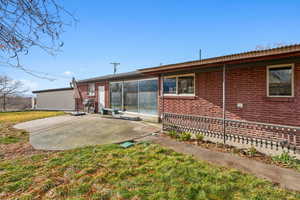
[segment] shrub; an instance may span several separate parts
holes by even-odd
[[[179,139],[179,140],[183,141],[187,141],[191,139],[192,135],[191,133],[187,132],[182,132],[181,134],[180,132]]]
[[[201,133],[199,133],[195,135],[196,139],[200,141],[203,141],[204,137],[205,136]]]
[[[172,137],[175,138],[179,137],[178,136],[178,133],[174,130],[170,130],[172,131],[168,131],[167,134]]]
[[[292,167],[297,167],[297,165],[299,162],[295,157],[290,155],[287,151],[284,151],[284,152],[277,156],[274,156],[272,159],[276,162],[280,163],[285,164]]]

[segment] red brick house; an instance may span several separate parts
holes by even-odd
[[[93,102],[95,112],[98,112],[100,107],[110,107],[114,108],[131,113],[146,115],[157,116],[158,92],[158,78],[154,76],[150,76],[142,74],[138,71],[133,72],[123,73],[112,75],[103,76],[94,78],[77,81],[77,85],[79,92],[80,90],[81,98],[82,99],[78,100],[77,109],[82,110],[84,109],[84,102],[90,101]]]
[[[105,91],[102,100],[105,107],[113,107],[136,113],[155,115],[160,118],[167,117],[169,128],[177,125],[185,130],[193,131],[197,129],[203,132],[222,134],[224,130],[223,124],[226,119],[227,132],[258,137],[263,137],[264,139],[285,141],[296,146],[300,146],[300,136],[298,132],[300,125],[300,44],[271,49],[248,52],[199,60],[143,69],[134,72],[116,75],[100,77],[93,79],[82,80],[77,83],[84,99],[94,98],[97,112],[99,103],[99,89]],[[143,80],[151,80],[151,82],[143,83]],[[82,102],[80,102],[78,107],[82,109]],[[145,86],[150,87],[142,91]],[[162,115],[166,113],[171,115]]]

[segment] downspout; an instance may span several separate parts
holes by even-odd
[[[223,141],[225,145],[226,143],[226,123],[225,125],[226,121],[226,64],[224,64],[223,67],[223,82],[222,80],[223,87],[222,85],[223,93],[222,91],[223,99],[223,107],[222,105],[223,109]]]
[[[161,114],[162,128],[162,133],[164,129],[163,117],[164,119],[164,95],[163,80],[163,76],[160,75],[159,82],[160,82],[159,85],[160,89],[159,89],[162,100],[162,110],[161,108],[162,112]]]

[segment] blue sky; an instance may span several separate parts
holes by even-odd
[[[55,56],[51,56],[39,49],[33,48],[29,55],[22,58],[22,62],[27,68],[56,75],[57,80],[51,81],[36,78],[15,69],[0,67],[0,73],[22,81],[31,90],[62,87],[67,87],[72,76],[81,79],[109,74],[113,72],[111,62],[121,62],[118,72],[126,72],[141,68],[157,66],[161,63],[166,64],[188,61],[198,59],[198,54],[200,47],[202,51],[202,57],[205,58],[252,50],[258,45],[271,46],[277,43],[291,44],[300,42],[300,1],[295,0],[283,1],[279,0],[249,1],[228,0],[208,1],[179,1],[174,0],[154,1],[125,1],[121,0],[117,1],[88,1],[74,0],[70,1],[62,1],[63,5],[70,11],[74,12],[79,21],[76,26],[68,27],[62,37],[65,44],[60,53]]]

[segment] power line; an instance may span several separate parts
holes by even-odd
[[[61,75],[53,74],[45,72],[42,72],[30,69],[31,68],[25,68],[21,66],[16,66],[8,63],[4,63],[0,62],[0,67],[10,67],[23,71],[28,74],[37,78],[44,79],[51,81],[54,81],[58,79],[65,79],[69,80],[72,78],[70,77],[69,77]]]

